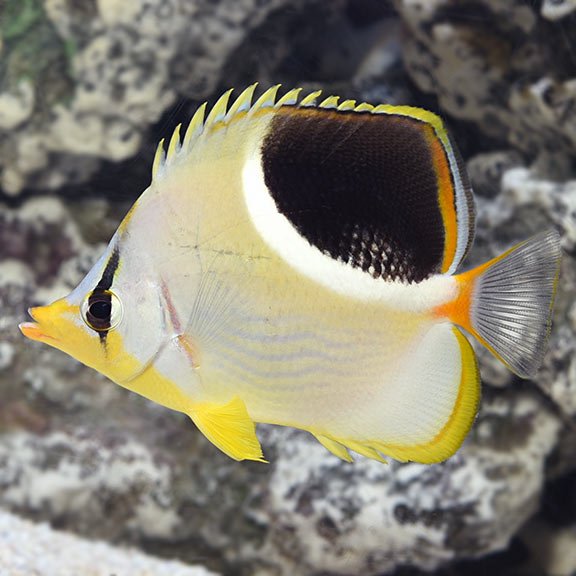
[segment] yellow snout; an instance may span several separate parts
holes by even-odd
[[[72,317],[78,313],[78,306],[72,306],[64,299],[60,299],[49,305],[45,306],[29,308],[28,312],[35,322],[24,322],[19,325],[21,332],[27,337],[33,340],[44,342],[55,347],[63,336],[62,331],[64,316]]]

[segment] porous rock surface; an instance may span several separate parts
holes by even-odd
[[[378,574],[406,564],[432,569],[454,559],[478,556],[503,548],[536,509],[545,476],[545,462],[557,443],[561,422],[553,410],[544,406],[536,389],[515,390],[511,387],[487,394],[477,424],[463,449],[450,462],[434,466],[382,464],[361,458],[353,465],[338,461],[305,433],[262,426],[261,434],[270,465],[233,462],[216,451],[183,416],[174,414],[124,391],[55,350],[36,344],[23,344],[15,326],[28,302],[49,299],[66,292],[83,274],[102,246],[86,244],[80,225],[84,220],[80,202],[66,206],[55,199],[32,199],[17,211],[4,210],[2,218],[26,237],[48,248],[40,267],[22,246],[12,246],[0,278],[0,316],[6,324],[2,333],[0,381],[4,400],[0,416],[0,505],[90,537],[141,545],[159,554],[175,554],[186,561],[202,555],[217,569],[245,567],[263,574]],[[102,211],[103,235],[110,216]]]
[[[460,18],[448,9],[446,0],[396,2],[409,34],[402,40],[387,27],[370,29],[373,41],[354,44],[365,57],[354,59],[353,82],[336,91],[373,100],[409,100],[414,96],[401,76],[396,53],[402,49],[409,71],[422,89],[435,93],[451,118],[457,139],[466,139],[468,123],[461,127],[458,118],[473,122],[484,140],[467,158],[478,199],[478,234],[469,264],[477,264],[550,225],[559,229],[565,251],[549,355],[534,382],[522,383],[479,347],[485,394],[479,417],[462,450],[446,463],[434,466],[382,464],[360,458],[352,465],[339,461],[303,432],[264,426],[258,430],[270,465],[232,462],[211,446],[186,417],[168,411],[123,390],[54,349],[24,340],[15,326],[25,318],[26,307],[62,296],[80,280],[107,242],[130,203],[117,200],[45,197],[27,199],[17,207],[1,206],[0,211],[0,506],[86,537],[141,547],[148,552],[238,575],[379,575],[407,565],[429,570],[503,549],[537,511],[547,481],[574,469],[576,394],[575,221],[576,182],[564,177],[573,151],[570,109],[563,123],[538,107],[535,129],[526,125],[524,111],[498,91],[512,95],[517,88],[504,82],[499,59],[475,56],[478,94],[469,106],[458,107],[453,89],[474,90],[458,60],[470,54]],[[66,166],[73,166],[82,180],[106,157],[114,159],[135,153],[148,125],[181,93],[194,99],[210,96],[238,46],[238,58],[243,60],[251,45],[247,35],[216,40],[206,33],[234,14],[251,14],[257,3],[233,2],[96,2],[76,3],[90,14],[66,10],[65,0],[49,0],[43,5],[58,38],[89,38],[71,51],[73,66],[88,70],[98,60],[98,45],[109,46],[108,37],[119,38],[120,53],[106,65],[116,66],[108,81],[142,77],[140,50],[161,50],[150,72],[151,92],[96,86],[94,98],[85,94],[92,76],[79,74],[67,88],[71,107],[88,106],[84,134],[94,138],[94,148],[77,157],[73,140],[46,158],[39,152],[35,166],[25,160],[34,148],[25,134],[43,133],[59,115],[19,120],[30,108],[24,86],[23,103],[2,118],[0,97],[0,161],[4,190],[10,194],[22,187],[56,187],[74,180]],[[481,1],[481,18],[468,18],[468,27],[484,21],[488,36],[476,36],[477,52],[483,55],[502,28],[515,31],[518,45],[532,42],[533,31],[549,22],[564,23],[568,13],[551,10],[559,2],[545,2],[541,5]],[[197,18],[203,34],[188,36],[184,3]],[[131,125],[135,140],[112,137],[123,121]],[[103,124],[102,110],[112,117],[105,139],[89,127]],[[344,23],[339,37],[356,43],[357,38]],[[56,138],[73,138],[72,129],[62,123]],[[258,25],[256,20],[237,18],[245,32]],[[163,40],[155,36],[163,25],[176,35]],[[284,4],[279,0],[262,4],[268,14]],[[140,41],[137,35],[148,26],[152,30]],[[553,165],[559,167],[555,179],[548,176]],[[201,43],[195,56],[189,42]],[[545,66],[533,68],[537,80]],[[214,50],[204,57],[204,42]],[[502,20],[492,26],[492,14]],[[458,80],[450,80],[450,65]],[[492,90],[501,100],[491,101]]]
[[[395,5],[408,30],[402,46],[407,71],[421,89],[437,96],[441,108],[455,118],[472,122],[487,136],[509,144],[540,161],[542,170],[553,179],[563,178],[569,172],[571,160],[576,154],[576,20],[572,16],[576,5],[570,0],[537,3],[494,0],[467,0],[460,2],[449,0],[395,0]]]
[[[286,24],[318,2],[311,0],[227,0],[217,2],[206,0],[84,0],[72,2],[65,0],[6,0],[0,7],[0,56],[4,64],[0,68],[0,185],[5,193],[16,194],[25,188],[52,189],[84,181],[97,170],[103,160],[119,161],[134,156],[143,145],[143,138],[150,128],[175,101],[185,99],[203,99],[211,95],[220,83],[231,79],[222,77],[229,59],[250,33],[271,15],[286,7]],[[274,61],[274,53],[270,52],[255,62]]]
[[[90,542],[69,534],[59,533],[53,530],[47,524],[36,525],[0,510],[0,574],[8,576],[106,576],[112,575],[121,576],[218,576],[202,567],[193,567],[177,562],[157,560],[132,549],[118,549],[101,542]]]

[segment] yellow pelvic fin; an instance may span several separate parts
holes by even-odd
[[[348,462],[353,462],[353,457],[349,453],[345,446],[334,440],[324,435],[314,434],[315,438],[328,450],[336,456],[341,459]]]
[[[223,405],[208,403],[196,404],[189,415],[199,429],[213,444],[230,457],[236,460],[252,460],[262,462],[268,462],[264,459],[261,446],[256,435],[255,424],[248,414],[245,404],[240,398],[236,397],[228,403]]]

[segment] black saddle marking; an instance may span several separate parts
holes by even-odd
[[[339,111],[315,108],[285,108],[277,113],[263,142],[261,152],[265,183],[279,210],[310,243],[332,257],[384,280],[400,279],[406,282],[419,282],[440,270],[444,249],[445,232],[438,197],[438,178],[434,168],[430,138],[436,138],[431,125],[407,116]]]

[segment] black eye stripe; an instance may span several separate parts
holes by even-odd
[[[101,278],[94,290],[94,293],[102,292],[111,288],[114,276],[119,264],[119,251],[116,245],[113,250],[112,254],[106,265]]]
[[[107,319],[101,320],[97,318],[89,318],[90,324],[97,329],[102,345],[106,347],[106,338],[110,327],[112,307],[110,294],[106,292],[111,288],[114,276],[119,264],[119,251],[118,246],[115,246],[111,256],[106,265],[101,278],[88,300],[88,312],[94,303],[96,298],[100,299],[104,298],[104,303],[107,299],[110,305],[110,314]],[[92,320],[96,321],[93,325]]]

